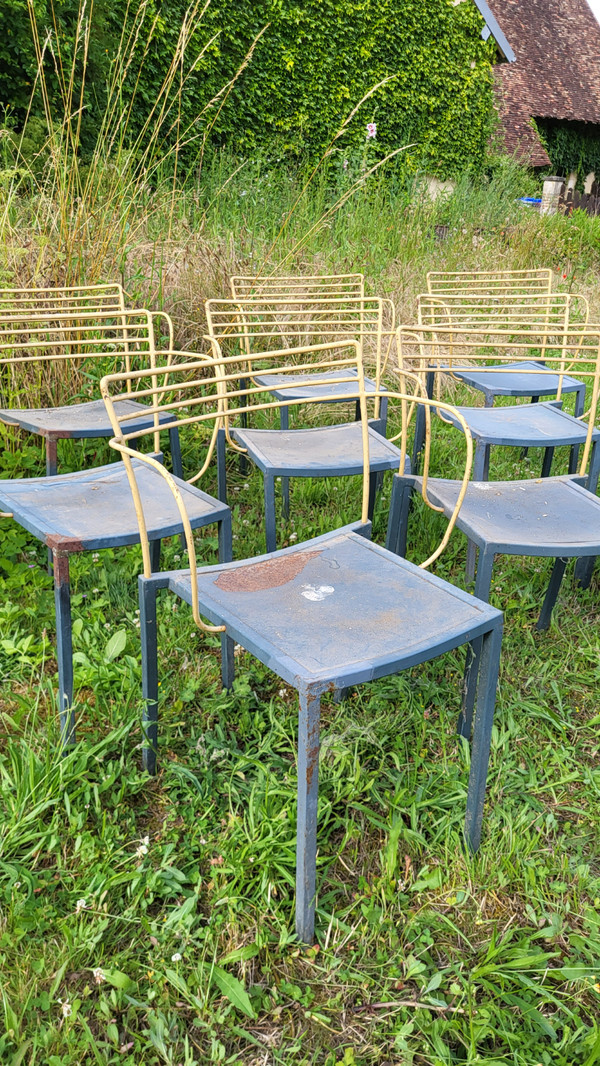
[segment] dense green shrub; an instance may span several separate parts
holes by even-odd
[[[229,146],[245,155],[260,147],[274,155],[317,156],[362,96],[375,84],[392,76],[365,104],[336,145],[344,153],[365,142],[365,124],[373,120],[377,126],[377,137],[370,147],[382,154],[403,144],[418,142],[409,155],[409,165],[445,176],[480,167],[491,116],[491,44],[481,40],[482,19],[471,0],[323,0],[214,0],[194,33],[188,51],[189,63],[202,53],[194,70],[175,91],[182,97],[177,131],[188,129],[189,159],[207,121],[193,125],[200,111],[236,73],[256,36],[266,27],[251,60],[225,98],[221,97],[209,112],[215,119],[210,142]],[[97,0],[93,9],[81,144],[88,149],[99,123],[114,54],[125,24],[140,16],[145,28],[138,36],[137,56],[121,89],[125,105],[137,85],[130,134],[141,128],[172,57],[186,9],[186,0],[148,0],[147,4],[129,6],[126,0]],[[12,111],[17,126],[23,121],[36,66],[25,4],[7,0],[0,17],[0,98]],[[53,51],[60,47],[64,69],[73,53],[79,0],[34,0],[41,39],[52,25]],[[55,102],[60,101],[59,65],[47,51],[46,76]],[[176,136],[171,115],[164,128],[170,137]],[[35,98],[33,114],[42,114],[41,100]],[[150,47],[145,43],[153,25]]]
[[[555,173],[568,175],[572,171],[576,172],[580,183],[591,170],[600,176],[600,137],[595,126],[579,122],[558,122],[550,120],[536,119],[536,128],[551,160],[552,169]]]

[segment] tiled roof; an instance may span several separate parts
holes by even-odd
[[[501,121],[507,151],[516,153],[532,165],[548,165],[550,161],[530,122],[532,116],[600,124],[600,27],[586,0],[490,0],[490,6],[502,30],[510,42],[516,57],[516,62],[496,67],[495,74]]]

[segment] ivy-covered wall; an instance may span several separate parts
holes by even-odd
[[[213,0],[192,42],[195,53],[216,33],[217,38],[184,86],[182,122],[189,123],[240,65],[254,37],[269,23],[250,63],[237,82],[215,124],[212,139],[215,144],[229,146],[242,155],[259,149],[273,156],[316,157],[366,90],[389,75],[395,76],[366,103],[338,144],[342,152],[365,143],[366,122],[376,122],[375,148],[382,154],[415,140],[419,146],[410,152],[411,166],[445,177],[481,166],[492,112],[491,42],[484,43],[480,36],[483,22],[472,0],[307,0]],[[20,0],[5,0],[0,7],[0,98],[16,123],[22,122],[35,72],[35,60],[25,3]],[[127,16],[127,0],[95,0],[82,141],[83,151],[93,142],[113,50]],[[157,28],[141,73],[134,119],[139,128],[172,56],[187,0],[148,0],[146,27],[158,15]],[[52,10],[63,48],[68,52],[79,0],[34,0],[39,27],[52,27]],[[125,102],[132,87],[126,82],[121,88]],[[48,81],[55,79],[51,62],[47,64]],[[41,101],[35,101],[34,113],[42,114]]]

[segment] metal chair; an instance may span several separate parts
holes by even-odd
[[[581,445],[587,442],[590,432],[594,443],[599,436],[592,426],[596,404],[594,396],[592,416],[575,417],[562,410],[563,381],[576,369],[578,378],[590,377],[586,367],[589,358],[595,364],[596,354],[593,342],[590,349],[590,327],[564,323],[549,330],[537,320],[504,323],[494,323],[398,327],[399,368],[416,367],[429,392],[433,392],[433,380],[462,380],[462,376],[487,375],[491,384],[505,373],[505,367],[509,363],[511,376],[521,374],[526,382],[531,376],[531,361],[536,361],[542,349],[544,365],[540,364],[535,373],[557,385],[557,400],[490,408],[458,407],[475,440],[474,481],[486,481],[489,474],[490,450],[492,446],[541,447],[545,449],[542,477],[549,476],[555,448],[560,445],[571,446],[571,473]],[[414,467],[423,442],[423,419],[415,428]],[[598,475],[595,448],[590,469],[590,490],[595,491]],[[499,363],[499,355],[507,362]]]
[[[281,478],[285,516],[289,515],[289,477],[328,477],[354,475],[362,472],[361,436],[358,422],[289,430],[290,399],[298,406],[314,397],[315,386],[319,385],[320,404],[349,403],[356,407],[356,383],[347,371],[321,373],[310,361],[310,350],[321,352],[324,344],[351,337],[356,338],[362,360],[366,341],[374,342],[375,378],[365,380],[365,387],[373,399],[370,458],[372,472],[370,514],[373,510],[378,473],[398,468],[399,452],[385,437],[387,399],[379,384],[385,360],[383,350],[383,303],[379,298],[339,301],[319,298],[311,301],[310,306],[287,299],[282,304],[269,300],[207,300],[208,337],[217,360],[226,352],[241,350],[237,358],[242,370],[241,382],[250,381],[279,400],[280,429],[256,429],[247,427],[247,411],[241,411],[236,428],[231,426],[232,412],[222,441],[241,454],[252,459],[263,473],[264,484],[267,551],[276,550],[275,479]],[[279,362],[265,369],[263,361],[276,355]],[[270,350],[276,341],[280,350]]]
[[[141,365],[139,355],[149,357],[158,348],[163,350],[161,333],[165,333],[169,351],[173,345],[173,327],[169,316],[161,312],[135,311],[126,308],[124,294],[120,284],[64,289],[44,289],[0,290],[0,402],[5,405],[0,411],[0,421],[43,437],[46,448],[46,471],[49,476],[57,473],[57,442],[62,439],[96,439],[110,436],[111,432],[103,402],[99,399],[55,407],[60,384],[60,365],[77,366],[83,378],[88,373],[85,364],[102,358],[102,370],[126,368]],[[30,393],[32,372],[36,380],[36,390],[46,391],[48,406],[36,409],[18,406],[20,395]],[[173,467],[178,476],[182,475],[179,444],[175,434],[170,442]],[[65,387],[72,394],[72,372]],[[144,412],[137,406],[143,424]]]
[[[266,279],[260,284],[268,286],[266,291],[245,292],[250,288],[249,279],[238,277],[231,279],[234,300],[207,300],[206,309],[209,337],[219,345],[218,356],[223,348],[229,355],[231,345],[251,361],[252,357],[274,347],[315,345],[325,340],[344,339],[349,336],[359,340],[365,366],[370,363],[374,366],[374,380],[367,379],[367,387],[373,392],[379,389],[395,334],[395,312],[391,300],[365,297],[363,275],[350,275],[351,283],[345,288],[331,290],[324,283],[333,280],[317,276],[290,278]],[[326,402],[344,402],[352,391],[350,382],[346,388],[331,386]],[[298,387],[297,399],[301,397],[304,384],[310,390],[313,384],[302,375],[294,382]],[[289,412],[284,404],[281,409],[282,429],[289,429]],[[382,395],[377,414],[385,423],[386,401]],[[277,374],[266,383],[271,391],[277,387]],[[341,285],[340,276],[334,276],[333,281]]]
[[[600,547],[600,502],[596,495],[598,477],[600,432],[593,427],[600,388],[600,353],[598,333],[589,333],[571,338],[577,354],[579,376],[589,378],[591,386],[591,400],[585,423],[580,423],[585,432],[579,476],[546,477],[542,479],[492,482],[476,479],[468,485],[459,513],[455,513],[456,502],[463,489],[463,482],[410,475],[395,477],[392,492],[386,546],[404,556],[406,549],[406,532],[411,494],[417,487],[430,506],[447,515],[479,550],[475,587],[475,596],[488,601],[495,554],[507,554],[555,558],[555,564],[537,625],[540,630],[548,627],[568,559],[573,557],[581,560],[577,572],[582,584],[589,583],[594,561]],[[472,423],[461,408],[463,414],[460,422],[453,413],[449,418],[462,429],[463,422]],[[550,367],[540,373],[554,374],[556,367]]]
[[[190,530],[173,478],[157,466],[173,490],[185,524],[191,569],[152,575],[142,516],[140,522],[145,571],[139,582],[146,745],[145,766],[154,773],[157,747],[158,693],[156,602],[158,590],[167,589],[191,605],[195,623],[203,632],[217,632],[245,647],[299,693],[296,932],[302,942],[314,938],[320,702],[323,693],[388,675],[427,661],[462,644],[481,641],[478,674],[469,669],[460,732],[468,738],[475,705],[465,836],[472,850],[479,846],[501,635],[501,614],[425,571],[447,541],[419,568],[370,542],[367,517],[369,456],[368,400],[358,342],[333,342],[304,353],[320,376],[312,403],[319,404],[328,385],[354,384],[359,405],[363,458],[362,520],[275,554],[197,570]],[[222,427],[232,405],[251,414],[276,409],[282,402],[294,406],[300,401],[266,397],[263,386],[250,383],[241,388],[244,373],[236,356],[215,361],[212,388],[201,363],[196,381],[190,377],[191,366],[169,369],[169,392],[176,374],[180,414],[174,401],[168,405],[177,423]],[[137,398],[154,401],[154,411],[164,410],[163,391],[140,373],[105,377],[101,386],[116,433],[111,443],[123,456],[134,488],[136,475],[126,416],[118,415],[118,402],[128,381],[135,381]],[[222,680],[228,688],[233,682],[233,656],[227,656]],[[467,456],[464,487],[468,484],[471,444],[466,430]],[[406,421],[403,417],[400,453],[406,454]],[[396,395],[405,416],[410,397]],[[273,355],[272,373],[285,354]]]
[[[0,480],[0,518],[11,518],[47,546],[53,562],[59,684],[58,700],[62,746],[75,744],[75,723],[73,705],[73,676],[69,560],[72,554],[139,543],[138,506],[145,515],[144,544],[150,544],[151,569],[159,566],[160,544],[162,538],[182,533],[182,519],[171,489],[157,471],[161,467],[159,428],[162,422],[173,423],[169,413],[150,411],[146,406],[131,400],[131,392],[125,392],[117,406],[121,416],[128,416],[132,437],[153,435],[154,459],[141,455],[130,464],[114,463],[84,471],[34,478]],[[231,559],[231,516],[226,505],[173,475],[172,482],[177,488],[178,498],[184,501],[188,526],[194,530],[216,521],[219,531],[219,559],[224,562]],[[133,469],[136,495],[135,506],[129,481]],[[178,427],[170,425],[168,429],[171,441],[178,433]],[[172,352],[161,353],[162,363],[169,362]],[[142,372],[152,375],[152,366]],[[185,358],[185,353],[179,353],[179,362]]]
[[[417,298],[417,318],[419,325],[430,327],[441,325],[452,327],[459,333],[463,327],[482,327],[494,322],[506,326],[538,326],[540,345],[539,358],[526,363],[508,363],[495,366],[491,363],[482,370],[476,367],[454,373],[457,379],[483,393],[484,407],[492,407],[497,396],[530,397],[532,403],[545,396],[552,397],[561,394],[575,393],[574,415],[579,418],[583,412],[585,399],[585,383],[566,376],[538,374],[538,368],[544,365],[544,351],[549,338],[576,323],[585,328],[589,321],[589,305],[585,297],[559,293],[508,293],[490,295],[478,292],[473,294],[460,292],[441,295],[420,294]],[[488,368],[497,372],[491,374],[487,373]]]

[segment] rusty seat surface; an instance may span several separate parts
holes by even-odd
[[[211,620],[226,624],[228,633],[294,687],[315,686],[342,688],[385,676],[436,656],[487,630],[502,617],[497,610],[365,538],[352,526],[320,536],[299,546],[249,560],[200,568],[197,581],[202,611]],[[191,578],[189,570],[168,574],[169,588],[187,602],[191,602]]]

